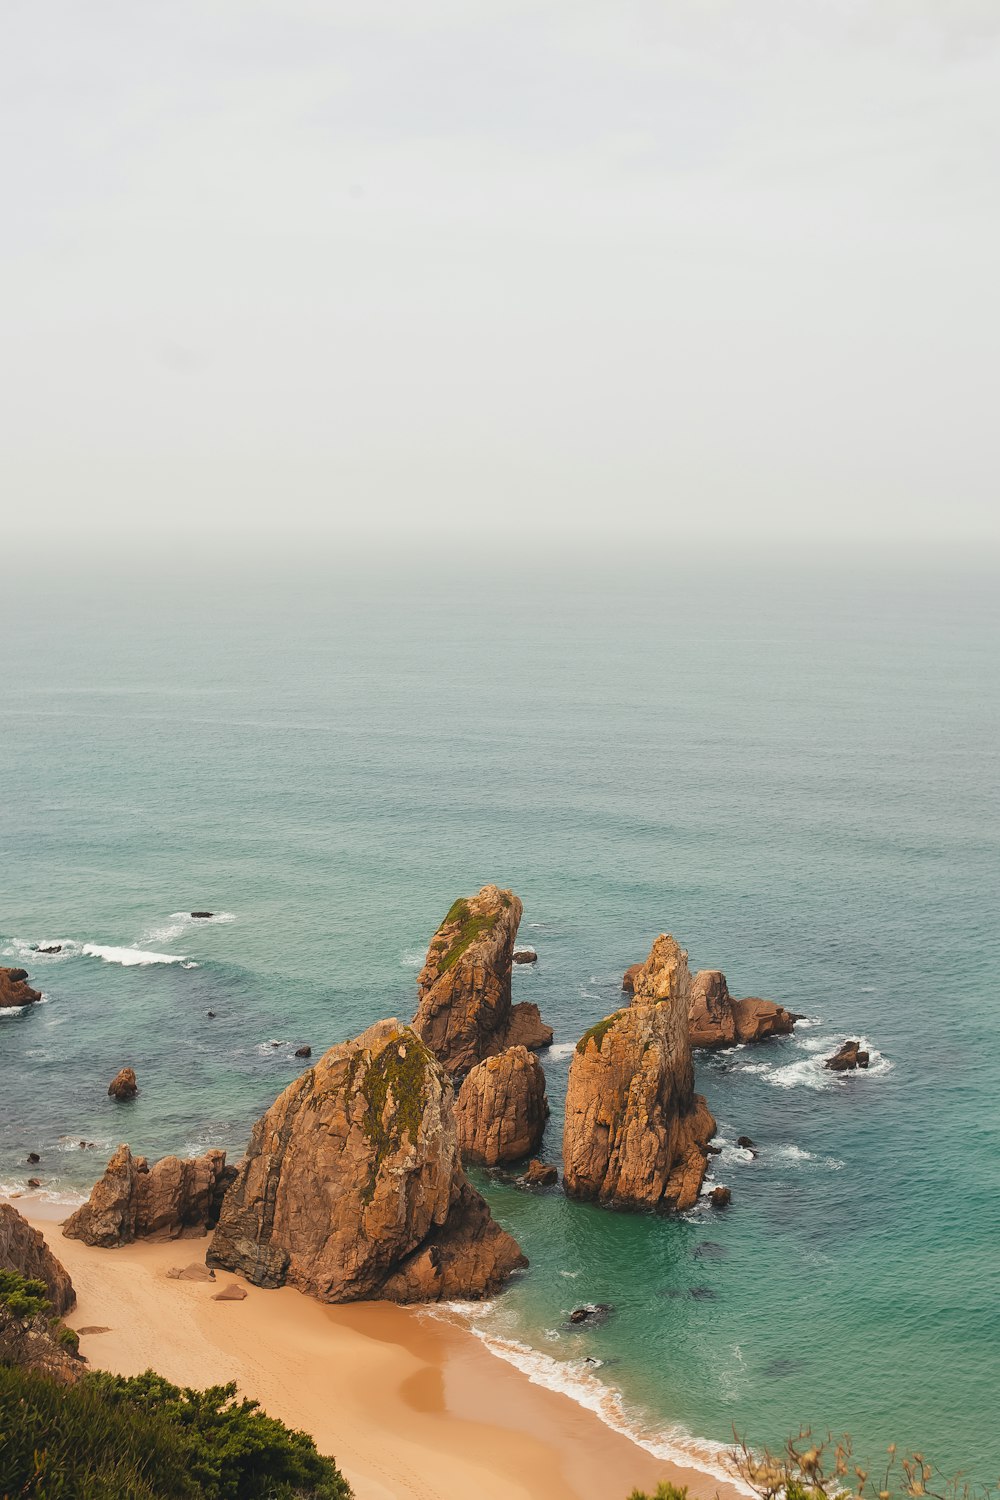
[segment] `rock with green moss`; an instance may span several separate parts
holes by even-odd
[[[550,1045],[553,1031],[541,1021],[537,1006],[529,1002],[512,1005],[511,976],[514,945],[523,907],[514,892],[486,885],[474,896],[457,900],[449,910],[430,943],[424,966],[418,978],[418,1008],[412,1025],[448,1071],[461,1077],[479,1062],[518,1044],[533,1050]]]
[[[492,1219],[488,1207],[464,1176],[457,1142],[452,1082],[413,1028],[388,1019],[332,1049],[291,1084],[254,1126],[246,1155],[226,1195],[208,1256],[209,1264],[238,1272],[260,1287],[290,1285],[328,1302],[381,1298],[414,1301],[491,1296],[514,1268],[527,1264],[515,1241]]]

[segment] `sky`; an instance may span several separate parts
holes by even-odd
[[[799,545],[817,552],[926,548],[1000,557],[998,361],[1000,350],[1000,7],[988,0],[491,0],[5,0],[0,53],[1,224],[0,490],[9,545],[151,545],[195,537],[236,545],[468,548],[499,559],[564,544],[661,554],[668,570],[679,549]]]

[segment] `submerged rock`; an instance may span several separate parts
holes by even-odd
[[[36,1279],[44,1282],[47,1296],[56,1314],[61,1316],[75,1306],[76,1296],[70,1276],[48,1247],[42,1234],[31,1226],[11,1205],[0,1202],[0,1269],[16,1272],[28,1279]]]
[[[139,1091],[135,1071],[130,1067],[123,1067],[108,1086],[108,1095],[118,1100],[125,1101],[135,1098]]]
[[[64,1236],[107,1248],[128,1244],[137,1238],[172,1239],[204,1232],[216,1223],[223,1194],[235,1175],[235,1168],[227,1168],[225,1151],[213,1149],[196,1158],[164,1157],[150,1168],[144,1156],[134,1157],[127,1144],[121,1144],[109,1161],[104,1175],[92,1190],[88,1201],[72,1214],[63,1227]]]
[[[869,1052],[861,1047],[860,1041],[846,1041],[841,1047],[836,1054],[826,1060],[825,1067],[835,1071],[853,1070],[859,1068],[866,1069],[869,1065],[870,1057]]]
[[[541,1020],[537,1006],[526,1003],[511,1005],[511,971],[515,938],[523,907],[515,893],[487,884],[476,896],[456,900],[432,939],[418,981],[418,1006],[412,1026],[449,1073],[461,1075],[486,1058],[518,1044],[533,1050],[551,1044],[552,1032]]]
[[[0,1009],[9,1008],[18,1008],[38,1002],[42,999],[42,994],[27,984],[27,971],[22,968],[0,966]]]
[[[492,1295],[513,1270],[528,1263],[514,1240],[492,1219],[488,1206],[466,1179],[461,1167],[450,1078],[415,1030],[393,1019],[375,1024],[357,1038],[334,1047],[287,1088],[254,1127],[246,1155],[225,1198],[208,1257],[210,1264],[238,1272],[260,1287],[291,1285],[328,1303],[377,1298],[406,1302]]]
[[[465,1160],[481,1165],[496,1166],[522,1160],[537,1150],[541,1142],[548,1110],[545,1089],[545,1076],[536,1056],[523,1046],[515,1046],[486,1059],[467,1074],[456,1097],[455,1120],[459,1147]]]
[[[661,934],[635,980],[633,1003],[592,1027],[578,1044],[570,1066],[564,1133],[564,1186],[569,1195],[620,1208],[690,1208],[696,1200],[707,1168],[706,1144],[716,1127],[705,1100],[694,1092],[693,1069],[687,1023],[690,977],[686,955],[672,937]]]

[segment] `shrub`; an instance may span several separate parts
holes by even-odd
[[[51,1305],[48,1299],[47,1288],[41,1280],[29,1279],[14,1271],[0,1269],[0,1301],[14,1317],[24,1319],[51,1312]]]

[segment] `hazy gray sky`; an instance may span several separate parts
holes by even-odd
[[[1000,296],[1000,6],[989,0],[299,0],[7,0],[2,12],[3,332],[0,463],[8,537],[210,534],[461,536],[498,552],[552,535],[637,541],[829,539],[865,547],[888,539],[998,547]]]

